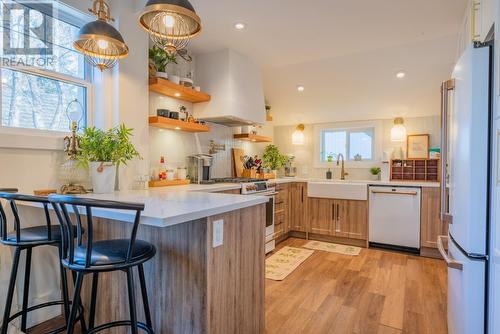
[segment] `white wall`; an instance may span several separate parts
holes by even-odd
[[[296,126],[278,126],[274,128],[274,142],[283,153],[296,155],[295,161],[298,168],[298,176],[316,178],[325,178],[326,168],[314,168],[314,149],[313,124],[306,124],[304,133],[305,137],[305,145],[292,145],[291,140],[292,134]],[[438,116],[427,116],[429,117],[405,118],[404,122],[407,129],[407,134],[430,134],[430,147],[439,147],[440,137],[440,120]],[[390,133],[393,123],[393,119],[386,119],[382,121],[382,132],[383,136],[382,147],[382,151],[391,150],[398,146],[402,146],[405,152],[406,142],[401,145],[391,142],[390,137]],[[349,178],[354,179],[370,179],[369,168],[348,168]],[[338,168],[334,169],[334,178],[338,178],[340,172]],[[381,166],[380,161],[376,161],[372,166]]]

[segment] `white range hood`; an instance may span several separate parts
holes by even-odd
[[[211,102],[194,104],[194,116],[199,119],[232,127],[255,124],[265,124],[265,107],[261,71],[255,63],[246,57],[230,49],[223,50],[196,56],[196,65],[195,78],[198,86],[211,95]]]

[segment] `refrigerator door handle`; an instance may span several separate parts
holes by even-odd
[[[440,235],[442,236],[438,236],[437,243],[438,249],[441,255],[445,261],[448,267],[454,269],[458,270],[463,271],[463,264],[460,262],[452,258],[449,254],[445,249],[443,242],[445,238],[447,242],[448,240],[448,236],[444,236]]]
[[[447,173],[448,151],[448,92],[455,89],[455,80],[451,79],[442,83],[441,92],[441,158],[440,162],[441,164],[440,187],[440,218],[443,223],[453,224],[453,217],[449,213],[447,191]]]

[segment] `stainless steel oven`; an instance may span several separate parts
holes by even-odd
[[[266,196],[270,199],[266,204],[266,223],[265,244],[265,252],[266,254],[274,250],[275,246],[275,198],[277,193],[275,191],[266,192],[257,194],[255,195]]]
[[[265,252],[266,254],[274,250],[275,246],[275,198],[277,194],[275,187],[275,183],[271,182],[261,181],[257,181],[259,182],[245,183],[242,186],[242,194],[248,195],[261,196],[265,196],[269,198],[269,200],[266,204],[266,212],[265,245]]]

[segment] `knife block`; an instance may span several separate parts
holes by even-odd
[[[257,178],[257,171],[254,169],[244,169],[242,173],[242,177],[245,178]]]

